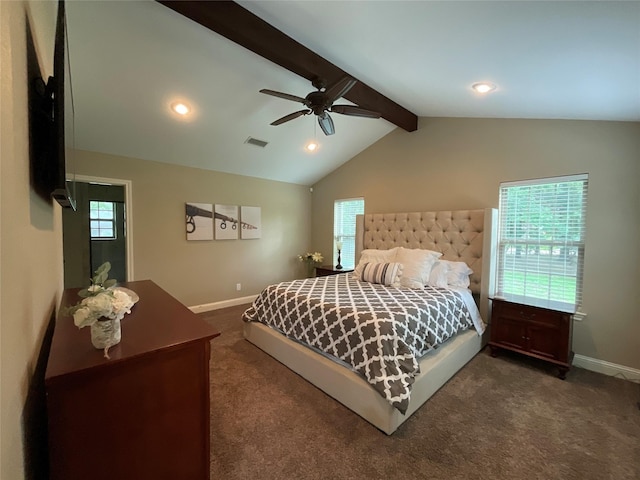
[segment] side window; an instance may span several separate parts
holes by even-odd
[[[553,308],[572,311],[580,307],[582,296],[582,278],[585,241],[585,223],[587,200],[588,174],[571,176],[502,183],[500,187],[498,263],[498,295],[516,297],[521,303],[546,306]]]
[[[90,222],[91,240],[112,240],[116,238],[115,217],[115,202],[95,201],[90,201]]]
[[[364,198],[355,198],[353,199],[346,199],[336,200],[334,204],[334,224],[333,265],[337,265],[337,246],[341,241],[341,263],[345,269],[352,269],[355,265],[355,245],[356,223],[356,215],[364,213]]]

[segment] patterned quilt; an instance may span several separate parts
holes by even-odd
[[[412,384],[419,371],[418,359],[426,353],[458,332],[471,327],[474,322],[460,291],[433,288],[417,289],[397,288],[359,281],[349,273],[274,284],[266,288],[243,315],[244,321],[257,321],[273,327],[291,338],[315,348],[348,364],[371,384],[392,406],[405,413],[409,402]]]

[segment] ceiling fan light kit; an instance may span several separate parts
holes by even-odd
[[[309,93],[305,98],[289,94],[267,89],[260,90],[261,93],[304,104],[306,108],[292,113],[278,119],[270,124],[276,126],[304,115],[315,114],[318,119],[318,124],[326,135],[333,135],[335,132],[335,127],[329,112],[350,116],[355,116],[369,118],[379,118],[382,114],[356,106],[348,105],[333,105],[334,102],[346,94],[358,81],[349,76],[345,76],[330,86],[326,86],[325,81],[317,77],[311,84],[318,90]]]

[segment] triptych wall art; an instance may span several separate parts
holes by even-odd
[[[186,226],[187,240],[213,240],[215,232],[215,240],[244,239],[261,239],[261,208],[250,206],[220,205],[186,202]]]

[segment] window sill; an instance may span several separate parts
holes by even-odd
[[[583,312],[577,312],[573,314],[573,320],[576,321],[582,321],[586,319],[587,315],[587,313]]]

